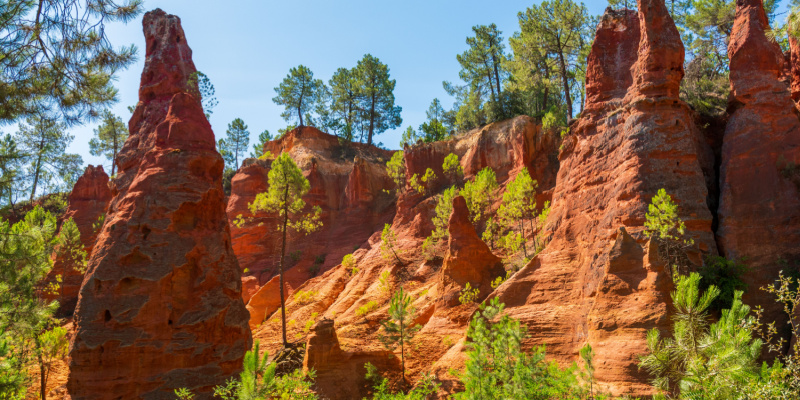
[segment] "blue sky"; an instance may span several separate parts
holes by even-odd
[[[398,148],[402,130],[409,125],[416,127],[425,120],[425,112],[432,99],[438,97],[448,109],[453,101],[442,89],[442,80],[458,81],[459,66],[455,56],[466,49],[465,40],[474,25],[496,23],[506,39],[518,30],[517,13],[533,4],[530,0],[456,1],[304,0],[259,1],[253,0],[205,1],[177,0],[144,0],[145,10],[158,9],[180,16],[197,68],[208,75],[215,87],[218,102],[210,121],[218,138],[224,135],[229,122],[238,117],[248,125],[252,143],[265,128],[274,134],[286,124],[279,115],[282,109],[270,100],[275,96],[274,89],[293,66],[304,64],[319,78],[327,82],[338,67],[353,67],[364,54],[371,53],[389,66],[392,79],[396,79],[396,104],[402,107],[403,128],[385,132],[374,139],[390,148]],[[116,23],[106,26],[110,39],[115,45],[134,43],[139,49],[139,61],[118,75],[119,102],[111,110],[127,122],[131,114],[125,108],[137,102],[140,75],[143,67],[144,42],[140,17],[126,25]],[[75,138],[69,151],[82,155],[85,163],[111,166],[107,160],[89,155],[88,145],[96,122],[70,129]],[[593,0],[586,5],[593,15],[601,14],[608,3]]]

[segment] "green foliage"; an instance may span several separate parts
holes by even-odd
[[[286,335],[284,280],[285,259],[287,235],[289,229],[302,233],[310,233],[319,229],[322,225],[320,219],[321,209],[317,206],[312,209],[310,213],[304,214],[303,211],[306,207],[306,202],[301,198],[310,190],[310,184],[290,156],[284,152],[273,161],[268,176],[268,187],[267,192],[259,193],[249,207],[251,212],[255,214],[260,211],[274,212],[278,214],[280,221],[277,227],[278,232],[282,233],[281,250],[281,255],[279,267],[280,285],[282,331],[284,344],[287,344]]]
[[[412,176],[409,182],[409,186],[414,190],[419,193],[423,195],[428,191],[429,185],[433,183],[437,178],[435,172],[431,168],[427,168],[425,173],[420,179],[416,173]]]
[[[0,392],[11,398],[24,395],[29,382],[27,373],[34,357],[39,360],[38,355],[46,356],[44,347],[32,348],[39,339],[46,339],[49,344],[55,333],[40,336],[51,326],[53,313],[58,306],[58,302],[49,303],[41,299],[39,285],[50,271],[53,265],[52,255],[55,249],[71,240],[64,235],[56,234],[57,226],[57,218],[37,205],[35,208],[26,214],[23,220],[12,225],[8,221],[0,219]]]
[[[748,269],[743,263],[743,260],[729,260],[720,256],[709,255],[700,269],[699,273],[702,279],[700,283],[700,289],[705,291],[713,284],[720,290],[720,294],[715,298],[710,307],[711,310],[721,311],[723,309],[731,309],[736,291],[746,291],[747,286],[741,278]]]
[[[486,167],[479,171],[472,181],[467,181],[460,193],[465,199],[473,223],[478,224],[486,214],[491,199],[494,192],[498,187],[495,173],[491,167]],[[489,230],[487,223],[487,231]]]
[[[361,121],[359,113],[359,89],[355,74],[355,69],[339,68],[333,75],[328,84],[330,88],[330,106],[328,111],[330,120],[327,127],[330,131],[336,132],[340,139],[344,142],[352,141],[354,137],[354,132],[360,129]]]
[[[243,368],[238,380],[234,379],[229,380],[225,385],[221,385],[214,388],[214,396],[226,400],[263,400],[270,399],[293,400],[313,400],[318,398],[312,389],[315,372],[311,370],[304,374],[302,370],[297,370],[282,376],[276,375],[277,364],[268,362],[268,357],[266,353],[263,358],[259,356],[259,341],[255,341],[253,350],[246,352],[243,363]],[[190,399],[195,397],[185,389],[181,389],[174,392],[182,399]]]
[[[754,327],[754,331],[761,332],[769,352],[777,357],[772,366],[762,365],[760,379],[751,383],[750,387],[744,390],[750,393],[753,399],[791,399],[800,398],[800,340],[795,340],[788,352],[784,351],[787,347],[786,334],[779,334],[774,321],[766,324],[760,321],[758,325]],[[783,306],[783,310],[787,316],[795,316],[800,314],[800,291],[797,286],[800,281],[797,276],[791,277],[789,271],[783,270],[773,285],[769,285],[760,289],[775,296],[777,303]],[[796,318],[788,318],[789,327],[794,338],[800,337],[800,321]],[[756,311],[757,318],[761,320],[763,311],[759,307]],[[793,275],[798,275],[795,270]]]
[[[562,137],[564,136],[568,129],[566,125],[566,118],[562,110],[558,109],[552,109],[545,113],[542,119],[542,126],[545,131],[552,132],[557,132]]]
[[[677,289],[672,295],[674,311],[672,338],[662,338],[658,330],[654,328],[647,334],[648,354],[642,357],[640,365],[652,375],[654,386],[663,392],[687,398],[720,399],[736,398],[742,387],[758,376],[756,363],[761,351],[762,341],[751,336],[756,320],[750,315],[750,307],[742,304],[740,291],[735,292],[732,307],[723,311],[719,321],[709,326],[708,309],[721,291],[712,284],[704,294],[700,289],[700,274],[693,273],[688,276],[678,276]]]
[[[257,142],[253,144],[253,147],[249,157],[254,158],[262,159],[265,153],[264,148],[267,142],[271,141],[273,138],[269,130],[265,130],[259,134]],[[271,156],[266,158],[273,158]]]
[[[402,108],[395,105],[394,89],[396,84],[395,80],[390,78],[388,66],[372,55],[366,54],[357,64],[353,72],[357,90],[358,107],[362,116],[362,134],[367,133],[367,143],[372,144],[374,135],[380,134],[388,129],[394,129],[402,124],[401,112]]]
[[[595,381],[594,376],[595,368],[593,363],[594,357],[594,352],[590,344],[588,343],[580,349],[579,354],[583,360],[585,364],[586,379],[587,379],[590,385],[590,389],[589,398],[594,399],[594,383]]]
[[[301,290],[296,291],[293,296],[295,302],[299,304],[307,304],[314,301],[319,292],[314,290],[307,290],[309,291]]]
[[[55,249],[56,258],[61,260],[61,271],[56,271],[58,280],[62,280],[73,270],[81,274],[86,273],[87,255],[84,249],[84,246],[80,239],[80,233],[76,224],[72,218],[68,218],[62,225],[58,238],[58,243]],[[45,289],[53,293],[58,293],[60,299],[63,295],[63,285],[57,288],[51,287]]]
[[[363,317],[370,313],[378,308],[378,303],[375,301],[371,300],[362,306],[357,308],[356,312],[356,316]]]
[[[459,302],[463,305],[476,302],[479,296],[480,292],[479,288],[472,288],[469,281],[460,293],[459,298]]]
[[[66,125],[46,116],[38,116],[27,119],[26,123],[20,124],[18,133],[13,137],[21,153],[26,156],[21,160],[21,166],[26,167],[26,175],[19,175],[13,191],[19,193],[25,190],[29,190],[29,202],[39,194],[71,190],[75,182],[82,172],[82,159],[79,155],[66,153],[67,148],[75,137],[66,133]]]
[[[413,146],[420,139],[416,132],[412,126],[408,126],[401,136],[400,146],[402,147],[409,146]]]
[[[438,98],[434,98],[426,112],[427,122],[422,123],[419,127],[420,134],[418,136],[410,129],[408,141],[404,133],[403,143],[414,144],[409,141],[421,140],[426,143],[430,143],[447,139],[450,135],[450,130],[445,124],[445,112]]]
[[[486,223],[485,229],[481,236],[482,240],[487,243],[488,243],[491,248],[494,249],[496,239],[500,229],[499,225],[494,221],[494,218],[490,217]]]
[[[520,85],[519,90],[524,93],[531,93],[526,97],[531,105],[524,108],[533,109],[534,114],[547,112],[554,105],[549,100],[550,90],[561,90],[559,102],[566,112],[564,122],[574,116],[573,103],[577,94],[583,101],[585,80],[586,58],[594,32],[594,25],[584,4],[566,0],[553,0],[534,5],[518,14],[520,30],[510,41],[514,54],[510,67]],[[557,110],[556,115],[563,111]],[[552,81],[559,81],[559,85]]]
[[[689,268],[688,262],[685,258],[685,248],[694,244],[693,239],[684,239],[685,225],[678,215],[678,207],[662,187],[655,195],[648,206],[646,217],[644,235],[655,238],[659,243],[659,254],[667,262],[670,267],[679,273],[684,272]]]
[[[532,354],[526,354],[522,349],[522,341],[526,335],[526,329],[520,322],[503,313],[504,305],[495,297],[487,304],[482,304],[470,323],[467,334],[467,358],[465,371],[459,376],[465,387],[465,391],[455,394],[454,399],[461,400],[519,399],[579,399],[581,394],[574,373],[576,366],[561,371],[556,362],[546,362],[544,347],[535,347]]]
[[[355,258],[352,254],[348,254],[343,257],[341,264],[345,269],[349,270],[351,276],[353,276],[357,274],[359,270],[356,266],[356,262]]]
[[[463,177],[463,170],[459,162],[459,158],[456,154],[450,153],[445,158],[443,164],[443,171],[446,176],[452,181],[456,181],[462,177]]]
[[[519,236],[512,235],[513,232],[509,233],[504,241],[509,249],[516,247],[516,243],[520,244],[527,258],[527,248],[525,244],[525,231],[524,220],[528,220],[532,222],[535,217],[536,207],[535,193],[538,185],[536,181],[532,179],[526,168],[523,168],[515,177],[512,181],[507,184],[503,197],[501,205],[498,211],[498,216],[505,227],[510,228],[516,224],[519,229]]]
[[[283,80],[279,86],[274,89],[277,95],[272,99],[274,103],[285,107],[285,111],[280,114],[288,123],[298,119],[299,126],[304,126],[303,118],[309,111],[313,110],[320,98],[321,91],[324,86],[324,82],[318,79],[313,79],[313,72],[308,68],[302,65],[292,68],[289,73]]]
[[[114,73],[136,62],[136,49],[134,45],[119,47],[113,46],[109,40],[110,23],[119,22],[127,23],[139,16],[143,9],[141,0],[107,2],[64,0],[44,1],[5,1],[0,8],[3,34],[1,66],[3,71],[3,100],[0,106],[0,122],[11,123],[22,117],[50,114],[70,124],[79,123],[95,117],[104,109],[117,101],[117,90],[113,88]]]
[[[401,364],[403,376],[403,382],[405,382],[405,352],[407,346],[414,336],[422,327],[413,323],[416,311],[411,297],[405,293],[401,286],[391,298],[388,313],[389,319],[381,322],[383,329],[383,333],[379,335],[379,339],[387,349],[393,350],[399,347],[401,356]]]
[[[89,141],[90,150],[90,154],[94,156],[102,156],[111,161],[111,176],[115,176],[117,154],[125,142],[129,134],[127,126],[121,119],[106,109],[101,116],[102,120],[101,125],[94,129],[94,137]]]
[[[379,281],[379,286],[380,290],[384,293],[389,293],[391,290],[392,286],[390,280],[390,271],[384,271],[380,274]]]
[[[382,377],[377,373],[377,368],[370,363],[366,363],[365,367],[367,371],[366,378],[374,382],[372,400],[427,400],[432,395],[438,391],[439,385],[435,383],[433,375],[424,374],[414,388],[407,393],[391,393],[388,379]]]
[[[227,166],[235,171],[239,170],[239,159],[244,159],[244,154],[250,139],[249,137],[250,133],[247,126],[242,119],[237,118],[227,125],[226,138],[218,140],[218,149],[224,160]]]
[[[403,260],[399,257],[396,241],[397,243],[397,237],[390,224],[386,223],[381,235],[381,240],[382,240],[380,248],[381,252],[383,258],[389,260],[393,258],[399,263],[403,264]]]
[[[213,109],[218,105],[218,101],[215,96],[215,89],[207,75],[197,70],[188,76],[187,83],[189,93],[200,99],[203,110],[207,119],[210,119]]]
[[[40,393],[43,400],[46,396],[46,389],[50,374],[55,364],[66,357],[69,347],[69,342],[66,329],[56,326],[39,334],[35,340],[35,350],[40,372]]]
[[[449,238],[448,223],[450,215],[453,209],[453,200],[458,194],[458,187],[452,186],[443,192],[438,199],[435,209],[435,215],[432,221],[434,225],[434,230],[429,238],[430,240],[428,246],[432,251],[434,246],[437,246],[445,241]]]
[[[489,25],[479,25],[472,27],[473,35],[466,39],[468,49],[463,53],[456,56],[461,68],[459,75],[460,79],[466,83],[463,87],[454,87],[451,83],[444,82],[445,90],[451,95],[455,96],[457,100],[456,109],[456,127],[460,129],[469,129],[485,123],[507,118],[505,99],[502,89],[507,74],[501,64],[506,60],[504,41],[495,23]]]
[[[405,164],[404,153],[401,151],[397,151],[392,154],[391,159],[387,162],[386,167],[387,173],[394,182],[397,190],[404,190],[405,186]]]

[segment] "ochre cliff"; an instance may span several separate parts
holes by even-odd
[[[102,166],[95,167],[89,164],[82,176],[77,180],[68,198],[68,208],[61,220],[73,219],[80,233],[80,239],[88,259],[92,253],[97,234],[102,223],[101,218],[105,212],[112,195],[108,185],[109,179]],[[72,261],[57,257],[45,283],[56,282],[56,275],[60,275],[62,280],[58,292],[45,295],[48,300],[58,300],[60,304],[56,316],[70,316],[74,311],[78,298],[78,294],[84,275],[80,266],[76,266]]]
[[[344,255],[354,252],[376,229],[392,219],[394,198],[388,193],[395,185],[385,172],[384,164],[391,158],[391,152],[357,143],[341,145],[336,137],[310,127],[303,127],[290,131],[280,139],[268,142],[264,150],[276,156],[285,150],[303,171],[304,175],[311,183],[311,188],[305,199],[309,207],[318,206],[322,209],[322,230],[306,236],[296,234],[290,235],[287,250],[288,270],[286,276],[290,285],[294,287],[340,263]],[[275,215],[263,212],[252,214],[248,207],[258,193],[266,192],[271,160],[248,159],[233,178],[227,213],[230,220],[234,249],[242,269],[247,269],[247,274],[258,278],[260,284],[265,284],[277,273],[280,254],[279,236],[275,228],[278,221]]]
[[[240,371],[244,354],[251,345],[248,315],[241,298],[240,268],[232,249],[221,182],[223,162],[215,147],[214,135],[197,98],[186,81],[195,70],[179,18],[157,9],[144,15],[143,24],[147,47],[138,103],[129,124],[130,134],[118,157],[119,176],[112,181],[113,199],[109,206],[105,223],[98,237],[81,290],[75,315],[76,331],[70,354],[69,392],[74,399],[136,398],[172,400],[176,388],[189,388],[201,398],[210,398],[212,389]]]
[[[764,307],[767,321],[778,320],[782,326],[788,320],[774,296],[758,289],[776,280],[780,270],[794,267],[800,260],[800,173],[797,167],[800,162],[800,115],[792,100],[795,84],[790,89],[782,79],[783,59],[780,47],[766,36],[769,26],[761,0],[738,0],[729,48],[731,87],[730,107],[732,111],[723,138],[720,173],[720,198],[718,239],[721,251],[726,258],[742,260],[749,269],[744,278],[749,289],[743,299],[747,304]],[[796,71],[798,63],[791,67]]]

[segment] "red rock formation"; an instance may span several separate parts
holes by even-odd
[[[505,271],[500,260],[478,236],[469,217],[469,213],[465,199],[461,196],[456,196],[453,201],[453,210],[450,216],[448,229],[449,237],[447,252],[445,256],[440,276],[438,291],[440,298],[439,303],[443,306],[455,306],[459,304],[459,296],[468,283],[473,288],[479,289],[479,302],[492,292],[491,282],[496,278],[505,276]]]
[[[186,387],[204,398],[210,398],[212,387],[222,383],[240,370],[244,354],[251,344],[247,312],[241,299],[240,270],[231,246],[221,181],[223,162],[215,147],[214,135],[197,98],[188,92],[187,78],[195,71],[179,18],[157,10],[146,13],[143,22],[147,48],[139,102],[129,124],[131,133],[118,157],[119,176],[113,182],[114,195],[82,285],[75,316],[76,332],[72,347],[68,388],[72,397],[81,399],[122,398],[172,398],[174,389]]]
[[[61,220],[66,220],[72,218],[78,228],[87,258],[91,256],[97,233],[94,225],[100,223],[99,219],[104,213],[111,198],[111,191],[108,185],[109,179],[102,166],[95,167],[89,164],[82,176],[78,179],[68,198],[68,208]],[[56,275],[60,275],[62,280],[60,289],[58,293],[44,296],[49,300],[59,300],[60,306],[56,314],[60,316],[70,316],[74,312],[84,274],[68,261],[61,259],[56,259],[53,267],[45,281],[47,283],[56,282]]]
[[[633,80],[631,68],[636,61],[640,36],[638,15],[636,11],[624,9],[614,10],[609,7],[601,18],[587,61],[586,86],[586,103],[584,109],[584,114],[593,113],[601,110],[603,106],[618,107],[620,102],[625,96]]]
[[[318,393],[322,393],[327,399],[350,399],[363,398],[368,395],[365,364],[368,362],[377,367],[379,371],[396,370],[399,363],[398,357],[393,357],[388,351],[380,350],[369,352],[347,352],[342,350],[339,344],[333,319],[323,318],[314,325],[306,343],[306,351],[303,366],[305,371],[312,369],[316,371],[315,387]]]
[[[745,278],[748,288],[744,301],[752,306],[759,305],[765,308],[767,321],[779,320],[781,324],[787,320],[773,296],[757,289],[776,280],[779,270],[800,261],[800,178],[796,165],[800,163],[800,122],[788,86],[781,80],[783,67],[780,47],[765,36],[769,26],[760,0],[739,0],[729,47],[732,112],[724,134],[720,172],[721,193],[717,234],[722,252],[728,259],[743,258],[750,269]]]
[[[242,277],[242,298],[244,303],[247,304],[254,294],[258,291],[259,287],[257,278],[252,276]]]
[[[394,184],[385,171],[385,164],[391,157],[392,152],[357,143],[342,146],[336,137],[322,132],[312,127],[302,127],[289,132],[280,139],[267,143],[264,150],[276,155],[285,150],[299,166],[310,183],[311,189],[304,199],[310,206],[321,206],[323,227],[320,231],[307,236],[290,234],[287,253],[291,268],[286,272],[286,280],[294,287],[340,263],[343,257],[362,245],[375,231],[394,216],[394,197],[389,193]],[[242,267],[265,283],[277,273],[280,251],[280,237],[274,228],[277,223],[275,216],[267,213],[252,214],[247,206],[260,193],[267,189],[270,161],[246,160],[232,180],[232,189],[227,210],[234,242],[234,249]]]
[[[795,102],[800,101],[800,42],[793,36],[789,34],[789,42],[790,46],[789,55],[789,73],[791,84],[791,94],[792,98]]]
[[[597,73],[632,70],[632,78],[623,101],[619,100],[621,86],[606,98],[594,93],[587,114],[574,125],[559,156],[561,164],[553,197],[553,207],[546,225],[552,232],[552,240],[543,252],[495,291],[509,313],[528,325],[529,344],[547,344],[548,355],[565,364],[575,360],[579,350],[588,340],[596,350],[596,377],[602,389],[618,395],[630,391],[636,395],[647,395],[652,390],[645,374],[638,372],[638,360],[632,352],[645,348],[645,330],[666,324],[666,307],[649,303],[645,299],[660,301],[669,297],[663,282],[669,282],[663,269],[651,267],[626,235],[619,237],[619,228],[624,226],[635,240],[644,241],[642,233],[648,203],[658,189],[665,188],[677,202],[690,234],[704,251],[714,253],[716,247],[711,229],[712,216],[707,205],[707,180],[713,181],[712,156],[694,124],[690,110],[678,97],[683,60],[683,47],[663,2],[659,0],[640,0],[638,34],[634,28],[638,25],[624,12],[609,12],[600,23],[589,61],[614,60],[618,65],[589,66],[587,70]],[[638,42],[638,58],[631,66],[631,57],[608,57],[633,46],[629,41]],[[586,76],[594,87],[603,87],[604,76]],[[603,314],[614,304],[621,306],[606,320]],[[615,250],[615,236],[617,243],[629,250]]]
[[[280,299],[280,290],[279,277],[275,276],[266,284],[258,289],[249,300],[246,307],[250,316],[249,325],[251,330],[255,330],[263,322],[277,310],[279,309],[281,304]],[[287,282],[284,286],[284,293],[287,299],[290,297],[293,291]]]

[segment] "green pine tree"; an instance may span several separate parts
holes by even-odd
[[[321,89],[325,83],[318,79],[313,79],[313,72],[308,68],[302,65],[292,68],[289,73],[283,80],[279,86],[274,89],[277,95],[272,99],[275,104],[284,106],[285,110],[280,115],[288,122],[294,121],[295,119],[299,121],[299,126],[304,126],[304,122],[303,118],[314,108],[319,100]]]
[[[90,154],[94,156],[102,156],[111,161],[111,176],[114,176],[116,171],[116,160],[118,154],[129,134],[127,126],[121,119],[106,109],[102,115],[102,122],[100,126],[94,130],[94,137],[89,141],[90,149]]]
[[[236,171],[239,169],[239,160],[244,158],[245,151],[249,143],[250,137],[250,133],[247,126],[242,119],[237,118],[227,125],[226,138],[218,141],[219,147],[219,151],[226,163],[228,167]]]
[[[320,218],[321,210],[317,205],[309,213],[305,213],[306,204],[302,197],[310,190],[310,182],[304,177],[302,172],[288,154],[283,152],[272,163],[268,176],[268,187],[267,192],[259,193],[249,207],[253,214],[260,211],[275,212],[279,217],[279,223],[277,228],[281,235],[281,251],[279,267],[282,329],[282,338],[284,346],[288,346],[286,335],[286,321],[284,283],[285,260],[287,243],[287,235],[290,230],[307,234],[318,230],[322,225]]]
[[[388,66],[372,55],[366,54],[358,63],[353,73],[357,90],[358,107],[362,117],[363,133],[367,134],[367,143],[372,145],[374,136],[390,129],[396,128],[402,124],[401,112],[402,108],[395,105],[394,91],[396,83],[395,79],[391,79]]]
[[[413,298],[405,293],[401,286],[391,298],[388,313],[389,319],[380,322],[385,331],[378,337],[381,341],[388,349],[393,350],[399,347],[401,357],[402,379],[403,384],[405,384],[405,355],[406,349],[410,342],[421,327],[413,322],[416,316],[416,310],[413,304]]]

